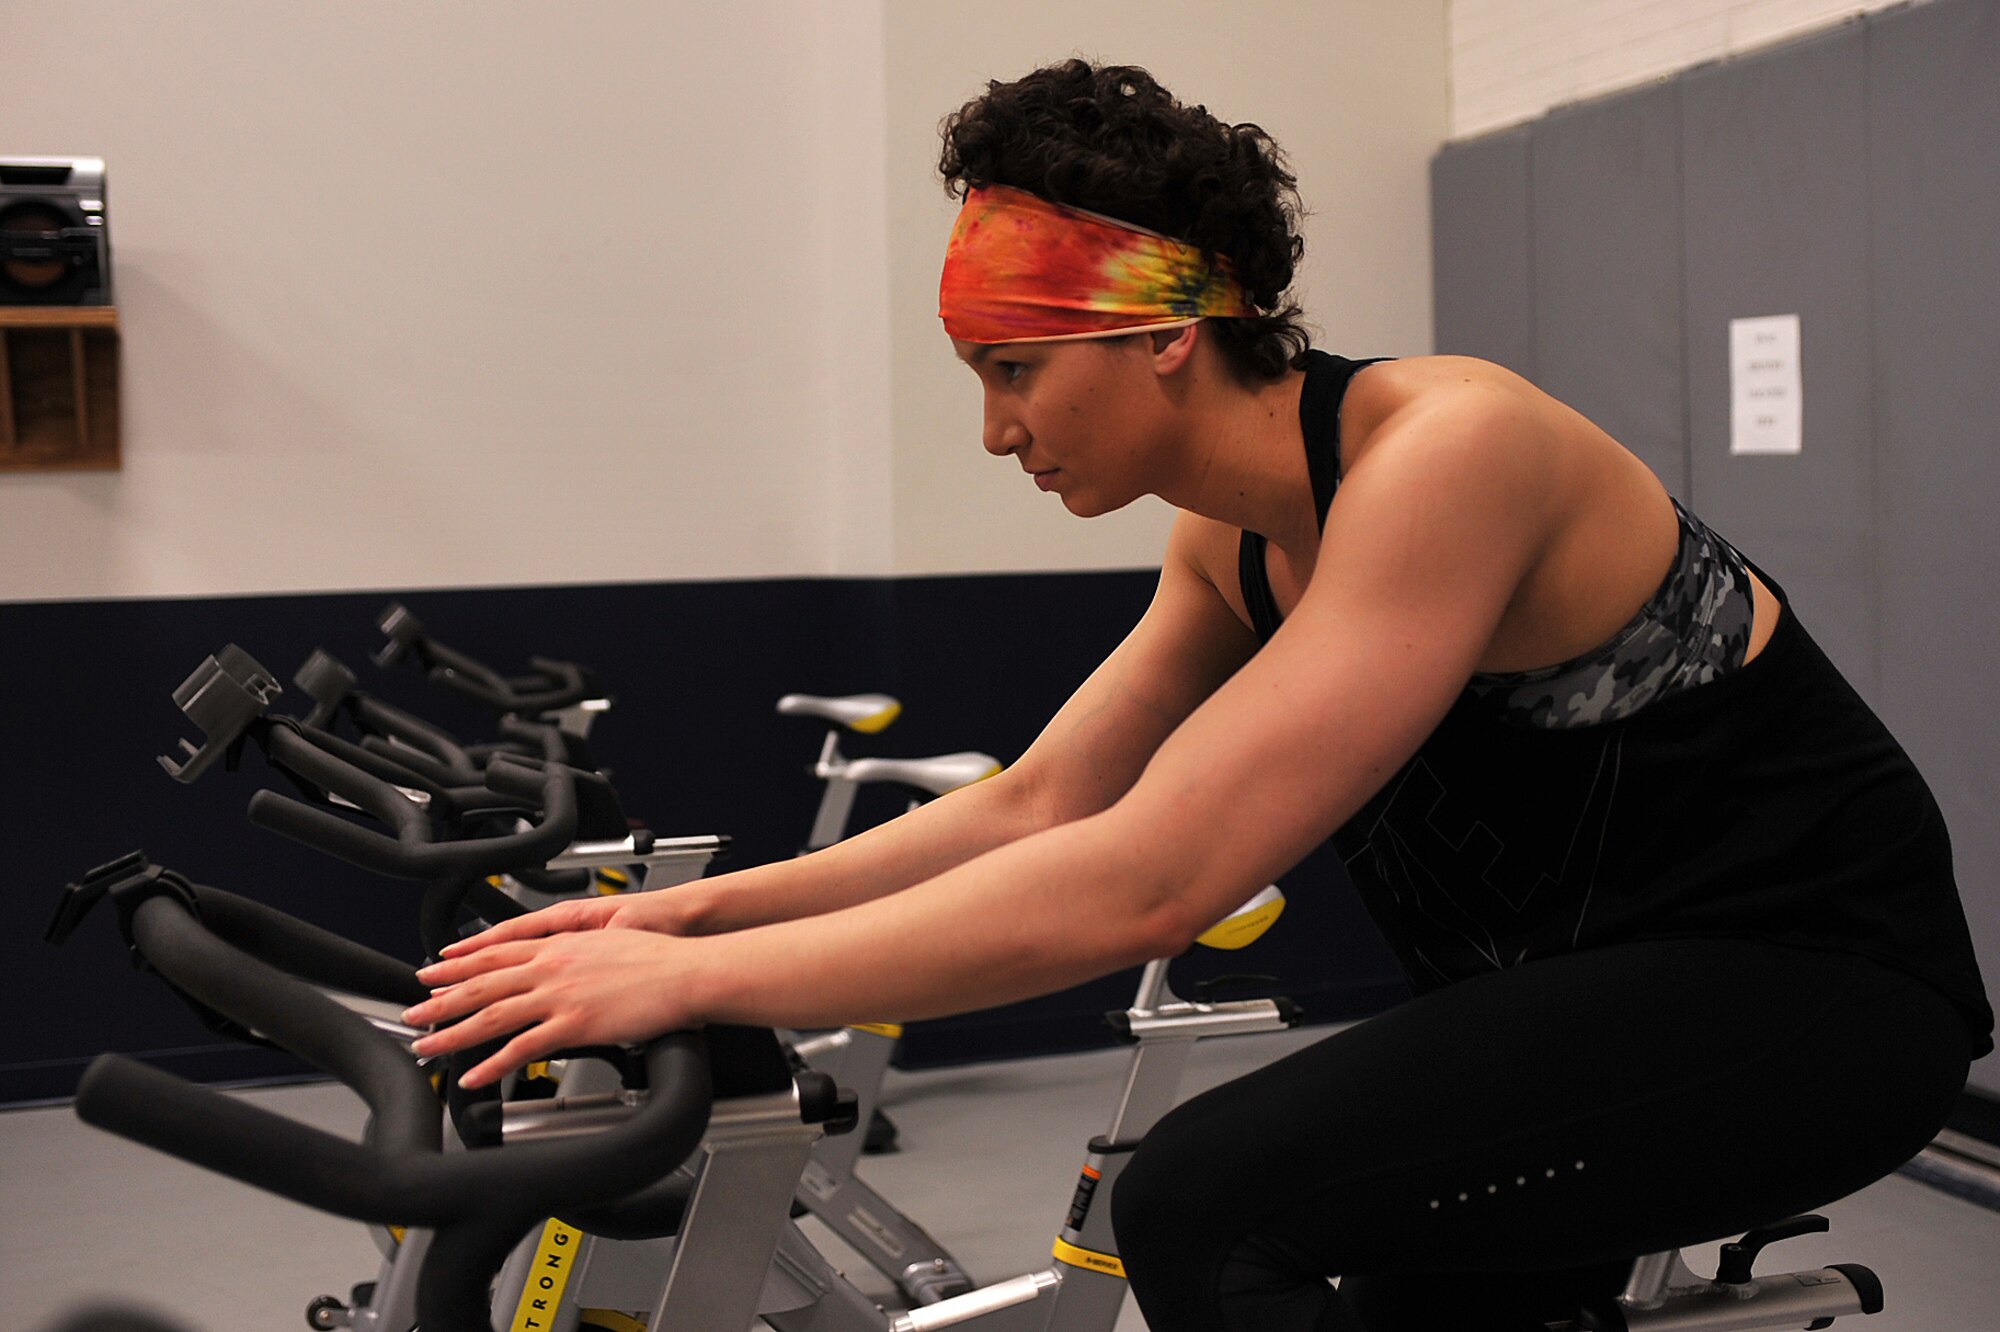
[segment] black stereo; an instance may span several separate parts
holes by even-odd
[[[0,157],[0,305],[111,305],[110,255],[105,208],[105,168],[102,158]]]

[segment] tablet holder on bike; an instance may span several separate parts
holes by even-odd
[[[203,662],[173,694],[176,703],[207,737],[199,746],[184,739],[180,743],[184,758],[158,757],[163,768],[180,782],[191,783],[220,758],[231,771],[237,766],[243,740],[252,723],[260,719],[282,690],[270,673],[236,645],[230,644]]]
[[[232,644],[205,661],[174,696],[207,735],[201,747],[183,741],[187,762],[161,761],[180,781],[189,782],[221,758],[235,768],[245,739],[254,740],[266,758],[305,797],[304,801],[263,789],[251,796],[250,821],[375,873],[427,882],[419,919],[422,942],[433,953],[456,937],[461,904],[489,920],[510,918],[526,909],[487,880],[516,871],[531,874],[570,847],[579,827],[579,785],[590,787],[593,830],[637,843],[651,835],[633,834],[604,781],[561,764],[498,755],[481,770],[478,787],[445,789],[403,769],[384,770],[384,760],[323,732],[310,732],[294,719],[266,714],[281,691],[268,671]],[[499,811],[501,831],[441,841],[439,823],[456,819],[462,827],[481,811]],[[387,836],[331,812],[336,807],[362,811],[393,831]],[[554,752],[553,728],[537,728]],[[538,815],[537,822],[516,830],[523,815]]]

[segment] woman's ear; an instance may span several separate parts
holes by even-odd
[[[1154,369],[1156,374],[1165,377],[1178,373],[1192,357],[1199,338],[1202,325],[1198,321],[1178,329],[1155,332],[1150,335]]]

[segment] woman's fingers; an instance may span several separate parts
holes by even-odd
[[[419,981],[435,991],[448,986],[454,986],[474,977],[521,964],[532,959],[544,941],[540,939],[511,940],[473,953],[456,956],[418,970],[415,975]]]
[[[508,1073],[575,1043],[559,1035],[557,1023],[549,1021],[524,1029],[498,1051],[460,1077],[459,1085],[469,1091],[496,1081]]]
[[[533,980],[524,969],[536,956],[535,944],[523,943],[436,965],[417,973],[418,979],[432,989],[431,998],[404,1010],[401,1021],[410,1026],[429,1026],[459,1018],[489,1002],[532,988]]]
[[[599,906],[610,899],[599,899],[591,901],[565,902],[501,922],[475,935],[448,945],[441,950],[440,956],[447,959],[463,957],[503,943],[541,937],[574,930],[598,927],[616,906]]]
[[[413,1044],[412,1050],[421,1057],[430,1057],[452,1053],[494,1040],[547,1017],[545,1002],[532,992],[498,999],[460,1021],[424,1036]]]
[[[417,1055],[430,1057],[506,1039],[503,1048],[461,1079],[461,1086],[483,1086],[524,1063],[571,1045],[643,1040],[693,1020],[672,983],[671,957],[686,942],[645,932],[623,929],[512,941],[442,962],[418,974],[435,988],[430,998],[404,1011],[406,1024],[435,1027],[413,1045]]]

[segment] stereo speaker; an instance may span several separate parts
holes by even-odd
[[[102,158],[0,157],[0,305],[92,306],[112,304],[110,255],[105,206],[105,166]]]

